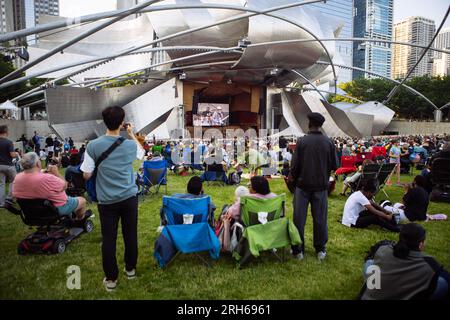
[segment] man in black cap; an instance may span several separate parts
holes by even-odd
[[[292,162],[290,178],[296,186],[294,196],[294,223],[299,231],[302,242],[301,246],[292,246],[292,252],[295,257],[301,261],[304,257],[304,229],[306,222],[308,206],[311,202],[311,209],[313,220],[313,243],[319,260],[323,260],[326,255],[326,245],[328,238],[327,215],[327,203],[329,178],[332,171],[337,169],[337,156],[334,144],[331,139],[322,134],[321,129],[325,119],[320,113],[311,113],[308,115],[309,121],[309,130],[308,134],[298,140]]]

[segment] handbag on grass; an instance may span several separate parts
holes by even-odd
[[[106,151],[102,153],[100,157],[97,160],[95,164],[95,168],[93,173],[90,179],[86,181],[86,190],[89,197],[92,202],[98,202],[96,190],[96,178],[99,165],[119,146],[122,144],[125,139],[126,138],[120,137],[106,150]]]

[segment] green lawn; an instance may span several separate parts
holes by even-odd
[[[339,224],[345,199],[337,194],[342,186],[338,182],[337,189],[329,198],[329,236],[327,260],[321,263],[316,260],[312,243],[312,218],[308,217],[306,229],[306,260],[299,262],[289,257],[285,263],[279,263],[273,255],[264,254],[241,270],[236,267],[236,263],[230,255],[225,254],[208,269],[194,256],[180,256],[164,271],[158,268],[153,257],[153,245],[157,236],[156,230],[159,224],[159,210],[162,196],[148,197],[139,205],[139,247],[138,278],[130,281],[121,274],[116,292],[107,294],[102,284],[103,275],[100,250],[101,244],[100,223],[95,205],[91,207],[96,215],[94,219],[95,229],[92,233],[83,235],[68,246],[67,251],[61,255],[37,255],[19,256],[16,252],[17,245],[30,231],[20,218],[0,209],[0,299],[355,299],[362,284],[362,264],[365,253],[372,244],[383,239],[397,240],[398,235],[375,228],[364,230],[351,229]],[[448,269],[450,265],[450,221],[422,223],[428,231],[426,247],[426,252],[434,257]],[[205,186],[205,192],[211,195],[218,209],[234,200],[234,187]],[[81,269],[81,290],[66,289],[66,268],[71,265],[78,265]],[[184,192],[188,178],[169,175],[168,193]],[[429,212],[450,214],[450,204],[430,203]],[[272,179],[270,183],[274,193],[288,193],[282,179]],[[403,188],[391,187],[386,189],[394,202],[401,199]],[[119,269],[123,270],[123,243],[119,235],[118,248]],[[287,194],[287,215],[292,218],[292,196]],[[404,183],[412,180],[412,176],[403,176]]]

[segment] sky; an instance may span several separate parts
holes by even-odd
[[[394,23],[410,16],[422,16],[433,19],[437,26],[443,18],[447,9],[450,4],[450,0],[394,0]],[[116,6],[116,0],[60,0],[60,6],[61,16],[73,17],[83,15],[105,11],[115,10]],[[450,16],[446,22],[445,27],[450,27]]]
[[[441,22],[450,4],[450,0],[394,0],[394,23],[402,20],[408,17],[413,16],[423,16],[434,20],[437,28]],[[450,27],[450,17],[448,17],[443,27]]]

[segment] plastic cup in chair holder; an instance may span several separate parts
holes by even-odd
[[[192,224],[193,222],[194,215],[190,214],[183,214],[183,224]]]

